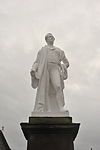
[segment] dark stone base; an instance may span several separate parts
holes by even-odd
[[[72,123],[72,118],[70,117],[30,117],[29,119],[29,123],[21,123],[21,127],[25,137],[27,141],[27,150],[74,150],[74,146],[73,142],[75,139],[79,129],[79,123]]]

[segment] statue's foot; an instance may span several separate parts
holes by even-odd
[[[62,107],[61,109],[60,107],[60,112],[65,112],[66,111],[64,107]]]
[[[62,107],[61,109],[60,107],[60,112],[65,112],[69,113],[69,112],[66,108]]]

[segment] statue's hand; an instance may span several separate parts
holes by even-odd
[[[67,68],[65,64],[61,64],[61,75],[64,81],[65,80],[68,78]]]
[[[30,71],[31,76],[34,76],[35,75],[35,71],[31,70],[33,71]]]

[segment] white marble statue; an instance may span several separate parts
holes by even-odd
[[[32,86],[34,89],[37,88],[37,92],[36,96],[35,105],[33,112],[61,112],[65,111],[64,108],[65,103],[64,100],[64,96],[63,92],[64,86],[64,80],[66,80],[68,76],[67,73],[67,68],[69,67],[69,63],[65,55],[64,51],[63,51],[57,47],[54,46],[54,40],[55,40],[54,36],[50,33],[48,33],[45,37],[45,38],[47,45],[46,45],[40,49],[37,55],[36,61],[34,62],[30,73],[31,73],[31,80]]]

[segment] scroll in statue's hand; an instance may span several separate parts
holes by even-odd
[[[38,87],[39,79],[37,79],[35,75],[35,71],[31,70],[30,75],[31,73],[31,84],[34,89],[36,89]]]

